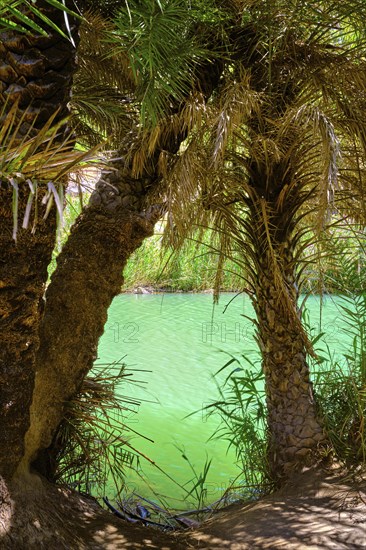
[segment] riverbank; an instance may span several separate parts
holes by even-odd
[[[187,241],[179,252],[174,252],[162,246],[162,234],[156,234],[145,240],[139,249],[130,257],[124,270],[124,282],[121,292],[132,292],[140,287],[154,290],[158,292],[207,292],[216,287],[218,274],[218,258],[216,248],[212,246],[210,234],[208,230],[203,242]],[[355,283],[350,269],[349,277],[345,279],[342,269],[329,264],[324,260],[324,266],[309,262],[303,274],[301,289],[302,294],[339,294],[342,289],[353,290]],[[219,277],[219,284],[220,292],[239,292],[248,285],[246,274],[242,269],[239,253],[236,258],[226,258],[222,267],[222,273]]]
[[[216,254],[210,248],[208,234],[205,243],[199,244],[190,241],[176,254],[162,248],[162,234],[157,234],[144,241],[142,245],[130,258],[124,271],[124,284],[121,291],[130,291],[138,287],[153,288],[161,291],[162,289],[169,292],[203,292],[215,287],[218,260]],[[220,282],[220,289],[224,292],[233,292],[243,287],[244,283],[239,267],[231,260],[226,260],[224,267],[224,272]]]
[[[186,291],[180,289],[176,289],[169,287],[164,287],[154,286],[148,285],[150,286],[133,286],[127,288],[123,287],[121,294],[164,294],[168,293],[181,294],[185,293],[186,294],[213,294],[215,289],[209,288],[202,290],[193,289]],[[238,289],[231,289],[227,290],[221,290],[221,292],[237,293],[242,292]]]
[[[317,470],[300,474],[281,490],[254,503],[232,505],[217,513],[197,529],[184,532],[168,534],[152,528],[127,523],[102,509],[93,501],[69,490],[56,487],[38,479],[30,479],[29,492],[13,484],[10,488],[0,484],[1,497],[8,506],[2,506],[0,526],[0,543],[3,550],[46,548],[50,550],[72,549],[79,550],[126,550],[131,549],[180,550],[189,549],[214,550],[317,550],[356,550],[365,548],[366,538],[366,481],[361,476],[357,479],[336,470]]]
[[[326,472],[320,470],[306,471],[293,479],[281,490],[256,502],[243,505],[234,504],[204,524],[190,536],[191,547],[210,550],[250,550],[254,549],[267,550],[351,550],[364,549],[366,545],[366,478],[356,480],[345,473],[330,470]]]

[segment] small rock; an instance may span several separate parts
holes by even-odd
[[[134,291],[135,294],[149,294],[153,293],[148,289],[140,286],[140,287],[135,288]]]

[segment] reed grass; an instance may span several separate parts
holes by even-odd
[[[251,500],[271,491],[273,486],[270,478],[267,457],[267,433],[267,410],[265,401],[264,378],[260,363],[260,359],[253,361],[244,355],[239,358],[232,356],[226,363],[215,375],[219,399],[205,408],[206,415],[217,417],[218,421],[217,430],[212,434],[211,439],[223,439],[227,441],[228,448],[234,448],[237,462],[241,472],[234,484],[228,489],[229,493],[234,493],[244,500]],[[223,384],[217,380],[217,376],[230,370]]]
[[[213,289],[217,270],[217,256],[209,249],[210,233],[205,234],[205,243],[199,244],[188,240],[178,254],[171,250],[162,248],[162,237],[158,234],[146,240],[138,250],[131,257],[124,271],[124,291],[130,291],[137,287],[149,287],[171,291],[198,292]],[[221,291],[237,291],[242,287],[243,283],[238,266],[232,261],[228,260],[225,265],[225,271],[221,286]]]
[[[124,283],[120,291],[131,292],[139,287],[175,292],[200,292],[214,289],[218,263],[218,258],[212,245],[213,235],[208,229],[199,243],[194,240],[188,240],[178,252],[163,247],[162,231],[164,227],[163,222],[153,236],[145,240],[129,259],[124,271]],[[340,293],[345,288],[349,290],[356,290],[357,286],[353,288],[355,276],[366,278],[366,263],[365,259],[366,237],[362,231],[345,222],[338,221],[322,236],[322,240],[318,243],[319,253],[311,246],[305,253],[314,260],[308,262],[304,272],[302,292],[329,293]],[[63,219],[64,223],[49,269],[50,276],[56,266],[56,259],[59,251],[67,239],[72,225],[82,209],[82,205],[87,203],[89,194],[85,193],[83,197],[67,195]],[[222,292],[241,291],[245,285],[242,272],[234,258],[225,260],[223,277],[220,286]],[[344,270],[345,262],[353,275],[345,277]],[[341,256],[345,260],[341,266],[338,261]]]
[[[336,457],[349,467],[366,466],[366,280],[362,269],[347,261],[347,255],[339,256],[339,264],[341,268],[343,293],[340,297],[340,312],[345,323],[344,331],[351,340],[351,344],[340,360],[336,359],[330,348],[325,341],[325,345],[319,354],[321,358],[313,367],[314,389],[319,412],[323,418],[325,429],[332,443]]]

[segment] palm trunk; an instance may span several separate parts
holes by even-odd
[[[294,262],[290,238],[279,239],[274,237],[271,244],[272,249],[262,242],[262,253],[258,258],[254,303],[257,315],[258,329],[257,337],[262,356],[262,366],[265,376],[266,397],[268,409],[269,443],[269,463],[273,478],[279,480],[305,464],[310,465],[319,461],[319,450],[327,440],[317,415],[309,375],[309,367],[306,359],[308,347],[305,334],[301,324],[300,312],[297,306],[298,294],[293,268]],[[276,220],[274,216],[271,220],[272,235],[276,235]],[[261,222],[258,241],[263,240],[264,228]],[[285,233],[278,231],[278,236]]]
[[[142,243],[145,238],[153,234],[155,224],[161,214],[157,209],[144,209],[142,203],[145,193],[146,176],[140,180],[127,177],[123,169],[106,176],[98,183],[88,206],[74,225],[68,240],[57,260],[57,266],[46,294],[46,308],[40,331],[41,343],[37,358],[37,370],[34,397],[31,409],[31,426],[26,438],[26,454],[23,467],[27,467],[38,451],[48,447],[64,413],[64,405],[73,397],[96,358],[98,341],[103,332],[108,310],[112,300],[120,291],[123,280],[123,270],[129,257]],[[36,466],[43,474],[50,475],[44,454]]]
[[[68,103],[70,99],[72,79],[76,67],[75,60],[75,48],[70,41],[65,39],[57,32],[47,26],[48,36],[37,36],[30,33],[25,34],[9,31],[0,33],[0,104],[6,104],[7,111],[14,102],[18,102],[18,117],[23,119],[20,129],[20,135],[27,135],[32,125],[35,131],[44,125],[54,113],[58,111],[55,121],[61,120],[68,115]],[[57,25],[66,32],[63,13],[58,9],[53,8],[42,0],[37,0],[36,7]],[[74,42],[78,42],[78,23],[70,19],[71,31]],[[25,14],[33,20],[34,16],[25,9]],[[42,26],[42,21],[36,21]]]
[[[34,234],[29,230],[19,229],[16,243],[12,237],[13,223],[12,187],[4,179],[0,184],[0,415],[0,475],[11,478],[24,452],[24,437],[30,423],[30,405],[34,384],[35,360],[39,342],[38,329],[43,307],[43,295],[47,278],[47,268],[51,260],[55,237],[55,215],[51,212],[46,221],[41,220],[45,209],[38,200],[39,220]],[[32,135],[59,109],[56,121],[65,116],[69,99],[74,64],[75,48],[53,31],[46,37],[5,32],[0,34],[0,90],[0,104],[6,113],[14,102],[18,102],[17,118],[22,120],[18,135],[20,139],[31,131]],[[27,183],[22,181],[19,185],[18,218],[22,221],[29,190]],[[59,11],[47,7],[47,15],[57,24],[64,24]],[[37,8],[46,10],[43,2],[37,2]]]
[[[29,425],[29,409],[33,390],[36,352],[39,344],[38,325],[42,308],[44,285],[47,278],[47,266],[50,260],[54,244],[55,222],[54,218],[40,223],[34,236],[29,230],[19,230],[16,243],[12,237],[12,191],[3,183],[0,188],[0,366],[0,473],[5,476],[11,476],[24,451],[24,437]],[[27,197],[26,188],[20,190],[19,213],[23,214]]]

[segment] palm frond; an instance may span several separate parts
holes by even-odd
[[[67,405],[63,419],[55,436],[52,457],[54,479],[74,486],[79,490],[101,497],[105,495],[107,483],[113,483],[116,496],[120,496],[123,490],[127,468],[139,468],[140,458],[142,457],[129,440],[134,436],[138,435],[129,424],[128,418],[137,413],[140,402],[134,398],[118,394],[117,387],[121,380],[131,376],[124,363],[119,362],[108,365],[95,365],[93,372],[85,378],[79,392]]]
[[[183,0],[157,0],[142,4],[135,0],[128,0],[128,10],[122,10],[115,19],[116,30],[110,35],[111,57],[126,51],[135,81],[137,97],[140,102],[140,117],[144,125],[154,125],[171,110],[171,102],[175,104],[188,96],[191,90],[191,83],[200,64],[213,57],[213,52],[205,48],[201,34],[196,32],[201,19],[203,24],[206,15],[204,11],[192,10],[192,6]]]
[[[49,8],[58,10],[64,14],[64,24],[60,25],[56,24],[54,20],[47,15],[47,8],[39,9],[32,0],[11,0],[5,4],[0,4],[0,32],[7,30],[25,34],[31,32],[41,35],[46,36],[50,30],[57,32],[64,38],[73,42],[73,38],[68,16],[73,18],[80,19],[80,15],[68,8],[64,2],[57,0],[44,0]]]
[[[35,136],[31,127],[26,135],[19,136],[19,129],[22,125],[26,110],[19,120],[16,103],[8,110],[5,104],[2,113],[4,123],[0,135],[0,184],[11,186],[13,190],[13,214],[14,220],[13,235],[16,240],[19,216],[23,216],[22,227],[26,229],[29,225],[33,209],[32,231],[35,231],[37,224],[38,209],[36,208],[37,198],[43,197],[42,201],[45,206],[44,217],[47,217],[53,204],[55,204],[58,216],[62,224],[63,206],[63,189],[66,185],[66,176],[77,169],[81,165],[96,159],[97,148],[84,152],[74,150],[74,139],[70,136],[65,136],[64,129],[67,121],[63,120],[55,124],[56,112]],[[27,205],[24,212],[18,212],[18,195],[21,187],[29,190]]]

